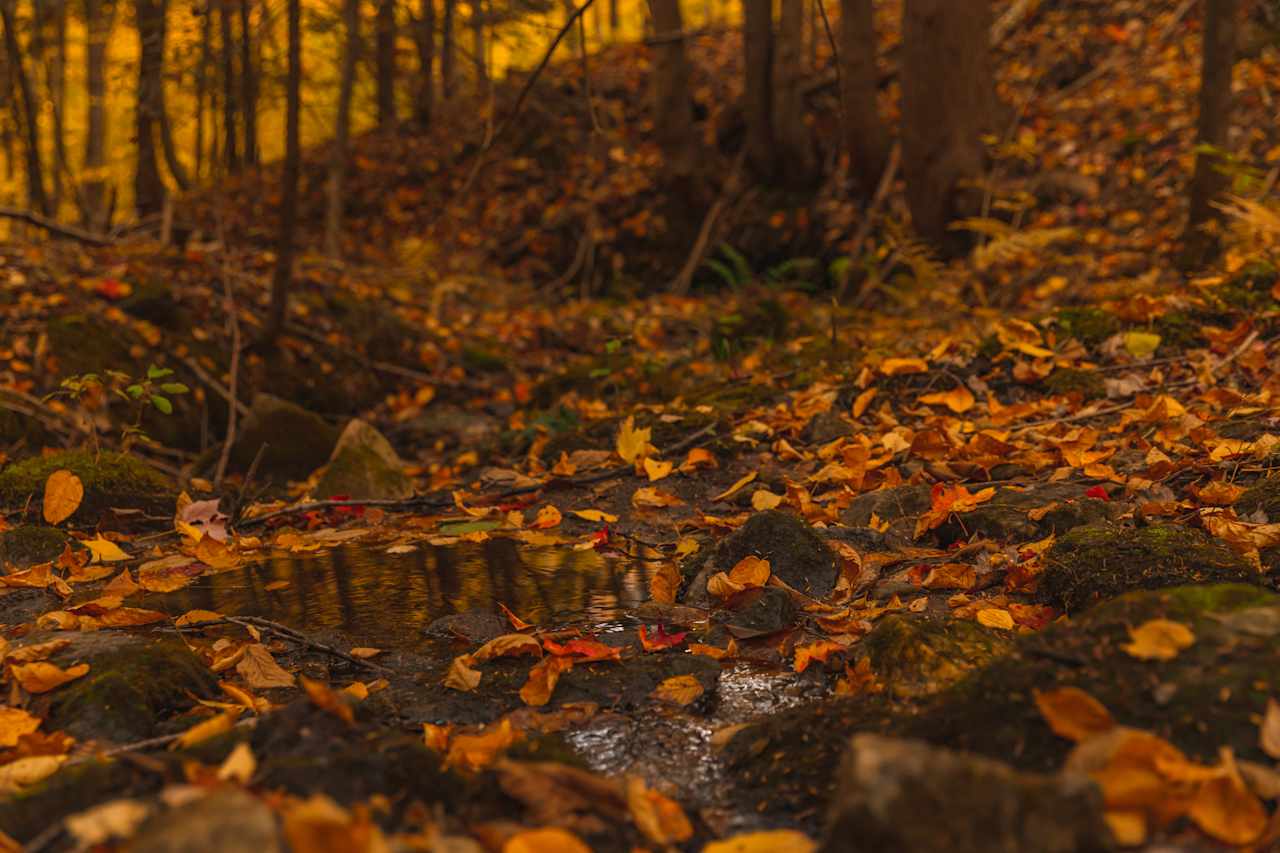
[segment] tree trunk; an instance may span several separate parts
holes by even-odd
[[[395,52],[397,32],[395,0],[378,0],[376,23],[376,66],[377,116],[379,129],[384,131],[393,129],[396,123],[395,82],[396,74],[396,61]]]
[[[693,175],[698,159],[698,151],[690,89],[691,70],[686,54],[683,34],[684,26],[679,0],[649,0],[657,44],[653,63],[654,119],[658,140],[664,155],[664,176],[672,183],[688,181]]]
[[[804,57],[804,36],[805,4],[800,0],[785,0],[781,4],[780,20],[776,40],[776,54],[773,68],[774,100],[774,131],[779,156],[786,165],[785,176],[787,184],[798,187],[807,187],[819,176],[817,158],[812,136],[806,122],[803,86],[805,76]]]
[[[778,158],[774,125],[774,112],[772,78],[774,52],[772,0],[743,0],[743,27],[745,70],[745,85],[744,102],[747,130],[746,146],[748,162],[758,177],[769,181],[777,174]]]
[[[28,204],[31,209],[46,216],[51,216],[48,199],[45,189],[40,144],[38,110],[32,85],[25,66],[14,23],[14,0],[0,0],[0,19],[4,26],[4,39],[10,70],[13,75],[21,101],[23,130],[25,135],[25,157]]]
[[[194,171],[197,179],[201,176],[204,163],[206,97],[208,93],[209,70],[212,60],[212,11],[206,7],[201,15],[201,41],[195,76],[195,94],[196,104],[194,148]]]
[[[231,0],[218,0],[220,25],[223,83],[223,117],[224,155],[225,163],[230,170],[237,170],[240,165],[237,138],[237,115],[239,111],[237,102],[235,65],[233,43]]]
[[[995,99],[988,40],[991,21],[989,0],[906,0],[903,15],[901,61],[902,113],[902,164],[907,186],[906,196],[916,231],[945,255],[956,255],[967,249],[970,242],[957,232],[947,230],[951,221],[980,213],[982,192],[975,184],[982,178],[986,163],[981,135],[993,127]]]
[[[420,18],[418,22],[415,40],[419,59],[419,69],[414,101],[415,120],[421,128],[429,127],[434,110],[435,90],[434,80],[435,40],[435,0],[422,0]]]
[[[1211,206],[1228,187],[1227,176],[1221,172],[1223,149],[1227,146],[1231,120],[1232,97],[1231,92],[1233,67],[1235,63],[1237,0],[1205,0],[1202,65],[1197,134],[1197,145],[1212,147],[1197,153],[1194,175],[1190,185],[1190,202],[1188,233],[1215,217],[1217,211]]]
[[[136,23],[140,46],[138,68],[137,101],[135,111],[136,163],[134,183],[134,196],[136,215],[141,218],[160,212],[164,204],[165,189],[160,173],[155,142],[159,123],[162,100],[162,81],[165,20],[163,0],[135,0]]]
[[[297,225],[300,161],[300,103],[302,67],[301,0],[287,0],[288,62],[286,108],[286,147],[282,180],[283,181],[279,231],[269,310],[260,341],[262,348],[269,350],[273,348],[285,323],[289,291],[292,279],[295,235]]]
[[[485,25],[483,0],[470,0],[474,64],[476,76],[477,91],[482,91],[488,79],[488,72],[486,60],[485,35],[484,30]]]
[[[455,35],[456,13],[456,0],[444,0],[441,45],[441,94],[446,101],[453,97],[456,71],[456,50]]]
[[[609,15],[610,37],[616,40],[620,26],[620,13],[619,0],[609,0]]]
[[[86,82],[87,98],[85,147],[84,151],[83,222],[89,230],[104,231],[109,223],[107,219],[107,189],[105,159],[107,128],[107,117],[105,107],[105,91],[106,49],[113,23],[114,9],[109,0],[85,0],[84,9],[88,43],[86,50]]]
[[[335,259],[340,257],[340,243],[344,197],[344,182],[349,143],[351,106],[360,45],[359,14],[359,0],[343,0],[343,18],[345,33],[345,42],[342,62],[339,97],[335,119],[335,127],[327,189],[327,202],[325,236],[325,251],[328,256]]]
[[[841,25],[839,50],[842,108],[846,149],[860,193],[869,194],[874,191],[887,161],[889,146],[888,135],[878,110],[876,53],[877,45],[873,16],[873,0],[841,0]]]
[[[246,165],[256,165],[259,160],[257,133],[257,105],[258,95],[257,74],[253,60],[254,50],[253,32],[251,28],[251,0],[239,0],[239,14],[241,39],[240,48],[240,74],[241,106],[243,117],[243,158]]]
[[[571,54],[577,54],[580,43],[580,30],[579,26],[575,25],[568,32],[565,39],[565,44]],[[566,24],[572,17],[576,9],[576,4],[575,0],[561,0],[561,4]]]

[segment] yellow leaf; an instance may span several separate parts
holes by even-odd
[[[752,832],[736,835],[726,839],[709,843],[703,848],[702,853],[814,853],[818,845],[802,832],[784,829]]]
[[[650,428],[639,429],[635,427],[633,416],[629,416],[622,424],[616,442],[616,449],[619,456],[630,465],[638,459],[648,454],[651,432]]]
[[[649,584],[651,599],[655,602],[663,604],[674,604],[682,579],[679,571],[672,562],[663,562],[658,565],[651,576]]]
[[[232,708],[222,713],[196,724],[185,731],[174,741],[170,745],[170,750],[185,749],[210,738],[230,732],[243,709],[237,708]]]
[[[6,748],[15,746],[21,736],[31,733],[38,729],[41,723],[40,719],[32,715],[23,709],[0,706],[0,747]]]
[[[892,376],[927,372],[928,366],[924,360],[919,358],[887,358],[880,365],[880,372],[887,376]]]
[[[84,495],[84,488],[81,479],[69,470],[60,469],[50,474],[45,485],[43,500],[43,517],[47,523],[57,525],[72,515],[79,507]]]
[[[653,843],[659,845],[672,845],[688,840],[693,834],[693,827],[679,805],[661,793],[648,788],[642,779],[633,776],[628,778],[626,790],[627,804],[637,828]]]
[[[852,404],[851,411],[852,416],[856,419],[862,416],[870,404],[878,393],[878,388],[873,386],[859,394]]]
[[[718,462],[715,456],[708,450],[704,448],[694,448],[689,450],[684,461],[680,466],[680,472],[685,473],[690,473],[701,468],[718,468]]]
[[[477,688],[481,680],[481,672],[473,668],[475,661],[471,655],[460,655],[454,659],[443,682],[444,686],[463,692],[468,692]]]
[[[654,482],[665,478],[670,475],[673,469],[673,463],[647,458],[643,461],[643,466],[650,482]]]
[[[542,646],[536,638],[526,634],[513,633],[500,636],[486,643],[470,656],[474,662],[484,662],[497,657],[527,655],[538,657],[542,656]]]
[[[812,661],[818,661],[825,664],[831,655],[847,651],[845,646],[830,640],[822,640],[795,648],[793,668],[797,672],[804,672]]]
[[[92,552],[92,562],[113,562],[126,560],[130,557],[116,544],[99,536],[94,539],[83,541],[82,544]]]
[[[930,405],[942,405],[957,414],[961,414],[973,408],[975,404],[975,399],[967,387],[960,385],[949,391],[924,395],[920,397],[920,402]]]
[[[1245,785],[1238,773],[1230,772],[1199,785],[1188,809],[1188,817],[1205,833],[1216,840],[1234,846],[1246,846],[1257,840],[1268,827],[1268,815],[1260,800]]]
[[[383,653],[382,649],[371,647],[354,647],[348,651],[351,656],[361,660],[367,660],[377,656]]]
[[[23,689],[32,694],[45,693],[85,675],[90,669],[89,664],[78,664],[65,670],[55,664],[46,662],[32,662],[32,663],[10,666],[10,673]]]
[[[41,755],[21,758],[0,767],[0,794],[11,794],[25,787],[39,782],[56,772],[63,762],[67,759],[67,755]]]
[[[764,489],[758,489],[752,496],[752,506],[755,511],[765,511],[774,509],[782,503],[784,496],[775,494]]]
[[[531,527],[539,530],[552,528],[558,526],[562,520],[562,516],[559,510],[553,505],[547,504],[539,510]]]
[[[1170,660],[1176,657],[1181,651],[1194,643],[1195,637],[1191,630],[1183,624],[1164,619],[1153,619],[1130,631],[1131,642],[1122,647],[1125,652],[1133,657],[1144,660]]]
[[[242,742],[235,746],[219,766],[216,775],[219,780],[236,782],[242,784],[248,784],[256,771],[257,761],[248,743]]]
[[[1122,847],[1136,847],[1145,843],[1148,836],[1146,816],[1142,811],[1122,810],[1105,812],[1103,816],[1117,843]]]
[[[554,692],[556,684],[562,674],[573,667],[573,657],[552,655],[547,657],[532,667],[525,685],[521,688],[519,695],[526,705],[533,707],[539,707],[547,704]]]
[[[1040,713],[1054,733],[1067,739],[1078,742],[1094,735],[1108,731],[1115,727],[1114,719],[1103,705],[1083,690],[1073,687],[1065,687],[1046,691],[1034,691],[1034,698]]]
[[[655,689],[651,695],[652,698],[682,706],[690,704],[703,694],[704,688],[693,675],[670,676],[661,682]]]
[[[584,510],[573,510],[572,514],[582,519],[593,522],[600,523],[615,523],[619,520],[618,516],[596,509],[588,509]]]
[[[1129,331],[1124,334],[1124,347],[1134,358],[1148,358],[1157,350],[1160,345],[1162,338],[1157,334],[1138,331]]]
[[[676,496],[651,487],[643,487],[638,489],[633,493],[631,501],[633,505],[639,508],[658,508],[682,505],[684,502]]]
[[[1014,626],[1012,615],[1006,610],[998,608],[985,608],[978,611],[976,618],[979,623],[987,627],[1008,630],[1012,630]]]
[[[553,827],[519,831],[507,839],[501,849],[502,853],[591,853],[591,848],[569,830]]]
[[[741,560],[728,572],[717,572],[707,582],[707,591],[712,595],[723,600],[746,590],[763,587],[768,581],[771,574],[769,561],[750,555]]]
[[[187,612],[176,618],[174,622],[175,626],[180,627],[184,627],[205,622],[221,621],[223,617],[222,614],[207,610],[195,609]]]
[[[490,726],[477,734],[457,735],[452,740],[445,761],[446,767],[457,767],[467,770],[480,770],[490,765],[498,755],[514,744],[520,737],[520,733],[513,728],[509,719],[504,719],[500,722]]]
[[[757,472],[753,471],[744,476],[723,492],[710,499],[715,502],[726,500],[736,494],[743,488],[757,478]]]

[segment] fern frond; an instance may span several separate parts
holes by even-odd
[[[900,224],[893,220],[887,220],[885,231],[886,241],[898,256],[900,260],[910,268],[917,283],[922,286],[929,286],[937,282],[942,273],[942,266],[936,259],[931,248],[907,232]]]
[[[1250,242],[1271,248],[1280,242],[1280,211],[1262,202],[1237,196],[1228,196],[1227,201],[1215,205],[1229,217],[1237,230]]]
[[[974,250],[973,259],[978,268],[984,270],[995,264],[1010,262],[1034,253],[1040,252],[1057,243],[1073,239],[1077,233],[1074,228],[1065,227],[1013,231],[990,241]]]

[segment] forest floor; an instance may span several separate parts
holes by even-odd
[[[1241,61],[1235,201],[1220,260],[1189,275],[1177,264],[1192,135],[1198,30],[1182,5],[1079,2],[1036,12],[997,44],[1002,96],[1017,116],[995,154],[986,240],[968,259],[942,264],[905,236],[899,187],[853,261],[840,261],[866,214],[833,183],[814,200],[764,192],[742,199],[690,296],[666,292],[699,226],[678,222],[654,177],[641,97],[648,60],[639,46],[593,62],[588,99],[577,62],[551,66],[513,129],[485,153],[465,144],[476,105],[457,103],[432,136],[362,138],[351,193],[348,265],[305,254],[281,346],[267,355],[251,350],[267,301],[273,172],[268,169],[190,200],[182,215],[198,227],[181,250],[136,242],[98,249],[37,240],[0,247],[0,648],[7,701],[0,713],[0,848],[49,850],[131,842],[130,849],[457,850],[813,850],[950,849],[1265,848],[1280,838],[1280,681],[1274,663],[1280,625],[1280,402],[1280,277],[1271,259],[1280,228],[1261,204],[1280,173],[1280,131],[1270,119],[1279,54],[1271,47]],[[712,33],[698,40],[696,92],[713,142],[733,145],[733,38]],[[819,135],[837,121],[820,74],[812,88]],[[307,210],[319,212],[325,151],[307,169]],[[892,95],[893,33],[885,31],[887,94]]]

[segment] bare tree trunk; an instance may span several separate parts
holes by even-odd
[[[160,173],[156,149],[156,139],[162,103],[162,84],[165,20],[163,0],[135,0],[136,23],[140,46],[138,68],[137,102],[135,111],[136,161],[134,184],[135,210],[139,218],[159,213],[164,205],[165,189]]]
[[[280,225],[269,309],[260,342],[263,348],[269,350],[274,347],[284,326],[292,277],[297,225],[300,163],[300,103],[302,68],[301,0],[287,0],[288,62],[286,108],[286,148],[284,162]]]
[[[887,161],[889,147],[888,134],[879,114],[877,97],[878,77],[876,62],[877,43],[873,16],[874,0],[841,0],[841,25],[839,51],[843,128],[851,169],[861,193],[868,195],[874,191]]]
[[[442,97],[447,101],[453,97],[456,72],[456,49],[455,36],[456,14],[456,0],[444,0],[441,46],[441,81]]]
[[[1231,90],[1236,47],[1237,14],[1237,0],[1205,0],[1202,66],[1197,133],[1197,144],[1213,149],[1197,151],[1194,175],[1190,184],[1190,203],[1188,233],[1215,217],[1216,212],[1212,205],[1227,188],[1227,176],[1221,172],[1223,149],[1227,146],[1231,120],[1232,101]]]
[[[748,161],[758,177],[769,181],[777,174],[778,162],[774,117],[772,74],[774,55],[773,22],[773,0],[743,0],[743,27],[745,70],[745,86],[744,101],[747,129],[746,148]]]
[[[683,33],[684,25],[679,0],[650,0],[656,45],[653,67],[653,81],[655,102],[654,121],[658,139],[664,155],[664,175],[669,182],[687,182],[694,173],[698,159],[698,151],[690,89],[691,70],[686,53]]]
[[[182,163],[175,143],[165,95],[163,89],[163,77],[162,86],[159,97],[158,114],[160,138],[167,167],[179,189],[183,191],[189,190],[192,185],[191,177]]]
[[[340,243],[344,197],[344,183],[349,144],[351,106],[360,45],[359,12],[359,0],[343,0],[343,18],[345,33],[345,41],[342,64],[339,96],[327,189],[327,202],[325,236],[325,251],[329,257],[337,259],[341,256]]]
[[[396,61],[395,52],[397,33],[395,0],[378,0],[376,23],[376,79],[378,128],[384,131],[394,128],[396,121],[395,86],[396,70]]]
[[[616,40],[620,24],[620,15],[619,0],[610,0],[609,5],[609,17],[610,37]]]
[[[989,0],[907,0],[903,14],[901,61],[902,112],[902,164],[907,186],[906,196],[916,231],[945,254],[954,255],[967,249],[969,240],[947,228],[956,219],[980,213],[982,192],[975,184],[982,178],[986,163],[982,135],[993,127],[995,98],[988,40],[991,22]]]
[[[229,5],[233,0],[218,0],[218,5],[220,24],[223,84],[223,114],[224,156],[226,166],[233,171],[240,167],[237,138],[237,116],[239,112],[236,93],[236,80],[231,10]]]
[[[69,174],[69,159],[66,151],[64,121],[64,109],[66,90],[67,0],[36,0],[37,26],[42,43],[40,52],[43,56],[43,73],[50,111],[53,154],[54,163],[51,172],[52,189],[49,207],[56,213],[60,209],[64,190],[63,177]]]
[[[194,151],[194,170],[197,180],[203,172],[206,121],[205,112],[208,92],[209,70],[212,59],[212,10],[206,7],[201,15],[201,41],[195,76],[196,103]]]
[[[580,43],[579,27],[575,26],[570,29],[565,39],[565,44],[571,53],[576,54]],[[572,16],[576,9],[576,4],[575,0],[560,0],[566,23]]]
[[[805,76],[804,57],[804,36],[805,4],[800,0],[785,0],[781,4],[781,12],[776,41],[776,51],[773,69],[774,99],[774,130],[779,156],[786,165],[786,177],[789,184],[800,187],[807,186],[818,176],[818,164],[812,136],[805,120],[806,115],[803,86]]]
[[[257,74],[254,61],[254,42],[251,24],[251,0],[239,0],[240,42],[240,73],[241,105],[243,120],[243,153],[244,163],[249,166],[256,165],[259,160],[257,133],[257,107],[258,93]]]
[[[470,0],[474,64],[476,76],[477,91],[483,91],[484,85],[488,79],[488,72],[486,60],[485,35],[485,17],[483,0]]]
[[[46,216],[52,216],[45,188],[40,145],[38,110],[32,85],[26,69],[14,22],[14,0],[0,0],[0,19],[4,26],[4,42],[11,72],[14,77],[21,102],[25,139],[25,156],[28,204],[31,209]]]
[[[424,128],[429,127],[434,110],[435,91],[434,78],[435,43],[435,0],[423,0],[415,38],[419,61],[418,76],[414,102],[415,119],[419,126]]]
[[[107,57],[106,49],[114,17],[114,8],[109,0],[85,0],[84,7],[88,43],[86,50],[86,80],[87,100],[85,148],[84,152],[83,219],[85,226],[91,231],[104,231],[109,223],[107,217],[107,189],[105,159],[107,128],[107,117],[105,107],[105,76]]]

